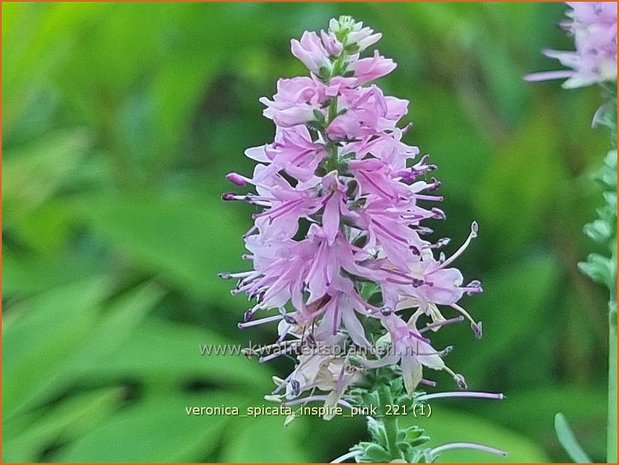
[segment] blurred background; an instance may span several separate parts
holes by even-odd
[[[510,451],[507,462],[567,461],[553,430],[554,413],[563,412],[595,461],[604,461],[606,399],[606,293],[578,272],[576,265],[595,246],[580,232],[601,202],[600,190],[590,178],[609,145],[604,131],[589,124],[601,100],[598,88],[563,91],[558,82],[526,84],[522,75],[559,66],[539,53],[542,47],[573,48],[557,25],[566,7],[561,4],[423,4],[2,4],[3,102],[3,461],[100,462],[329,461],[366,436],[364,420],[301,418],[284,429],[283,418],[188,417],[185,406],[261,406],[273,374],[284,375],[293,367],[289,359],[266,365],[242,357],[200,356],[199,344],[271,342],[274,327],[240,331],[236,325],[248,305],[242,296],[230,297],[231,283],[217,279],[216,272],[244,270],[242,233],[250,227],[250,208],[220,201],[221,193],[232,189],[223,176],[230,171],[252,173],[243,149],[272,141],[274,129],[257,98],[274,94],[276,79],[307,72],[289,53],[290,39],[327,26],[329,18],[348,13],[384,34],[378,49],[399,64],[395,72],[380,82],[386,93],[411,100],[408,120],[415,124],[406,139],[438,164],[448,221],[435,224],[438,237],[451,236],[450,253],[464,240],[474,219],[480,223],[480,236],[458,263],[466,278],[482,280],[486,292],[463,303],[484,325],[485,337],[477,342],[465,324],[438,332],[437,345],[454,344],[449,365],[466,376],[472,389],[506,392],[503,402],[470,400],[434,402],[432,419],[420,419],[435,444],[463,440],[479,441]],[[440,457],[445,461],[496,461],[497,457],[468,452],[449,452]],[[453,389],[450,378],[438,375],[443,389]]]

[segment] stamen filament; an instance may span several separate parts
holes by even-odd
[[[476,398],[480,398],[496,400],[502,400],[506,397],[501,393],[489,393],[485,392],[463,391],[453,391],[449,392],[443,392],[420,395],[415,400],[422,401],[426,401],[434,399],[443,398],[463,397]]]
[[[452,318],[435,322],[427,325],[418,332],[422,333],[427,332],[427,331],[437,327],[441,327],[447,325],[457,323],[464,321],[464,316],[460,316]]]
[[[448,450],[457,449],[473,449],[482,451],[500,456],[507,456],[507,452],[502,450],[479,444],[475,443],[465,442],[460,442],[456,443],[451,443],[440,446],[430,450],[429,453],[434,459],[440,453]]]
[[[357,450],[356,451],[352,451],[342,455],[339,457],[330,462],[331,463],[342,463],[351,458],[353,458],[359,455],[363,454],[363,451]]]
[[[473,239],[477,237],[478,229],[477,222],[474,221],[471,225],[471,231],[465,241],[462,245],[453,255],[448,258],[441,264],[439,268],[443,268],[451,264],[456,258],[462,254],[469,245]]]
[[[271,322],[280,320],[284,318],[283,315],[273,315],[275,316],[266,317],[258,320],[254,320],[247,322],[243,322],[238,324],[238,327],[243,328],[245,328],[259,325]]]

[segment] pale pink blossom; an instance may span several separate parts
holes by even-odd
[[[330,70],[331,65],[330,54],[325,47],[319,36],[314,32],[305,32],[300,41],[295,39],[291,40],[291,46],[292,54],[297,58],[313,73],[319,75],[322,69]],[[337,43],[329,41],[329,47],[332,51],[337,48]]]
[[[369,82],[384,76],[388,74],[396,68],[396,64],[391,60],[379,55],[378,51],[376,49],[373,57],[361,59],[353,63],[351,67],[357,80],[357,85],[362,85]]]

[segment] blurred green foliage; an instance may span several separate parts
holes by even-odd
[[[286,359],[267,367],[241,357],[200,357],[198,344],[269,342],[273,328],[241,332],[235,327],[247,303],[228,294],[230,283],[217,280],[217,271],[243,269],[241,235],[250,225],[250,208],[220,203],[220,193],[230,189],[223,176],[230,170],[251,173],[252,163],[243,157],[243,149],[271,141],[274,127],[262,116],[258,97],[274,93],[276,79],[305,72],[289,53],[289,39],[325,26],[330,17],[348,13],[384,34],[380,49],[400,65],[392,76],[381,80],[386,92],[412,101],[408,117],[416,124],[408,139],[438,163],[448,221],[437,225],[437,235],[453,237],[452,248],[466,236],[472,218],[480,222],[480,237],[459,264],[468,277],[482,279],[486,292],[465,304],[484,323],[485,338],[477,342],[464,325],[437,333],[438,342],[456,345],[449,364],[466,375],[471,388],[506,392],[505,402],[434,402],[432,419],[420,420],[436,444],[457,440],[481,441],[510,451],[507,461],[568,460],[553,434],[554,413],[563,411],[583,446],[597,462],[604,459],[606,316],[605,292],[578,272],[576,265],[594,245],[581,234],[582,225],[593,219],[601,191],[589,178],[605,152],[606,136],[589,125],[600,100],[597,89],[563,91],[558,83],[524,84],[522,74],[555,66],[538,53],[541,47],[569,48],[570,43],[556,26],[565,8],[559,4],[421,4],[29,4],[3,3],[3,16],[3,461],[147,461],[329,461],[366,436],[364,420],[303,418],[284,428],[282,418],[187,417],[185,406],[261,405],[272,374],[285,374],[292,364]],[[474,452],[452,451],[440,458],[446,461],[497,461]],[[439,375],[441,385],[450,390],[451,380]]]

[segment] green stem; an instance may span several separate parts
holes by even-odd
[[[399,429],[398,420],[397,416],[384,416],[383,421],[387,438],[388,450],[393,460],[397,459],[401,459],[398,448],[396,444],[397,433]]]
[[[617,463],[617,330],[616,271],[611,274],[610,284],[609,317],[609,363],[608,398],[607,463]],[[616,250],[613,243],[611,256],[612,264],[617,262]]]
[[[616,265],[617,261],[616,234],[616,229],[615,234],[610,243],[611,257],[611,264],[612,270],[609,283],[610,292],[609,303],[609,347],[608,396],[607,463],[617,463],[617,286]],[[608,91],[611,95],[608,121],[611,134],[612,146],[616,149],[617,126],[616,95],[616,85],[612,85]],[[615,180],[615,190],[614,195],[616,199],[616,177]]]
[[[608,394],[608,421],[607,460],[608,463],[617,463],[617,341],[616,318],[616,302],[611,300],[610,306],[609,323],[609,375]]]
[[[386,415],[389,410],[387,407],[393,405],[394,401],[391,394],[389,386],[383,384],[378,391],[379,395],[379,411],[381,412],[382,416],[381,420],[383,424],[386,437],[387,448],[392,461],[393,460],[401,459],[400,452],[396,444],[399,428],[397,415]]]

